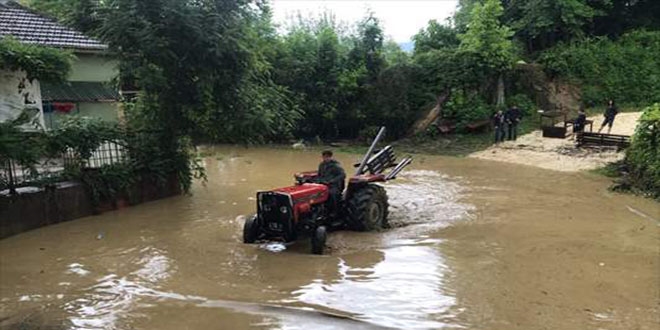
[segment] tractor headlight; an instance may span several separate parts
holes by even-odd
[[[280,206],[280,212],[284,214],[285,214],[289,211],[288,210],[286,206],[282,206],[281,208]]]

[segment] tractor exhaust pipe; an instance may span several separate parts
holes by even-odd
[[[381,127],[377,135],[373,141],[367,152],[364,156],[356,172],[356,175],[360,175],[364,173],[364,169],[379,140],[381,139],[385,132],[385,126]]]

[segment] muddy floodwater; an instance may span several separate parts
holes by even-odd
[[[415,329],[588,329],[657,330],[660,326],[660,204],[646,199],[607,191],[609,180],[589,173],[569,174],[481,160],[419,156],[400,178],[385,185],[391,204],[390,222],[394,228],[379,233],[336,232],[329,235],[327,256],[310,255],[308,241],[302,241],[276,253],[274,247],[241,244],[243,217],[255,211],[255,191],[292,184],[294,171],[314,169],[319,159],[317,152],[252,148],[219,147],[204,161],[209,175],[206,185],[195,183],[191,196],[180,196],[26,232],[0,241],[0,329],[367,329],[390,328]],[[345,165],[355,162],[360,155],[339,154],[338,159]]]

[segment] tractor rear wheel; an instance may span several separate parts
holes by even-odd
[[[349,227],[353,230],[360,231],[380,230],[388,227],[387,219],[388,213],[388,198],[385,189],[379,185],[369,184],[364,187],[354,192],[347,202],[347,209],[348,215],[347,219]]]
[[[327,237],[327,232],[325,226],[318,226],[312,234],[311,242],[312,254],[322,255],[324,250]]]
[[[259,228],[257,218],[256,214],[246,218],[243,229],[243,243],[253,243],[258,239]]]

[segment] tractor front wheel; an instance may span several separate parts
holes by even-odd
[[[259,231],[258,223],[257,218],[256,214],[246,218],[243,229],[243,243],[253,243],[257,240]]]
[[[322,255],[324,250],[327,237],[327,232],[325,226],[318,226],[312,234],[311,242],[312,254]]]
[[[387,219],[388,213],[388,198],[385,189],[379,185],[369,184],[364,187],[354,192],[347,202],[348,219],[347,219],[349,227],[353,230],[360,231],[380,230],[388,227]]]

